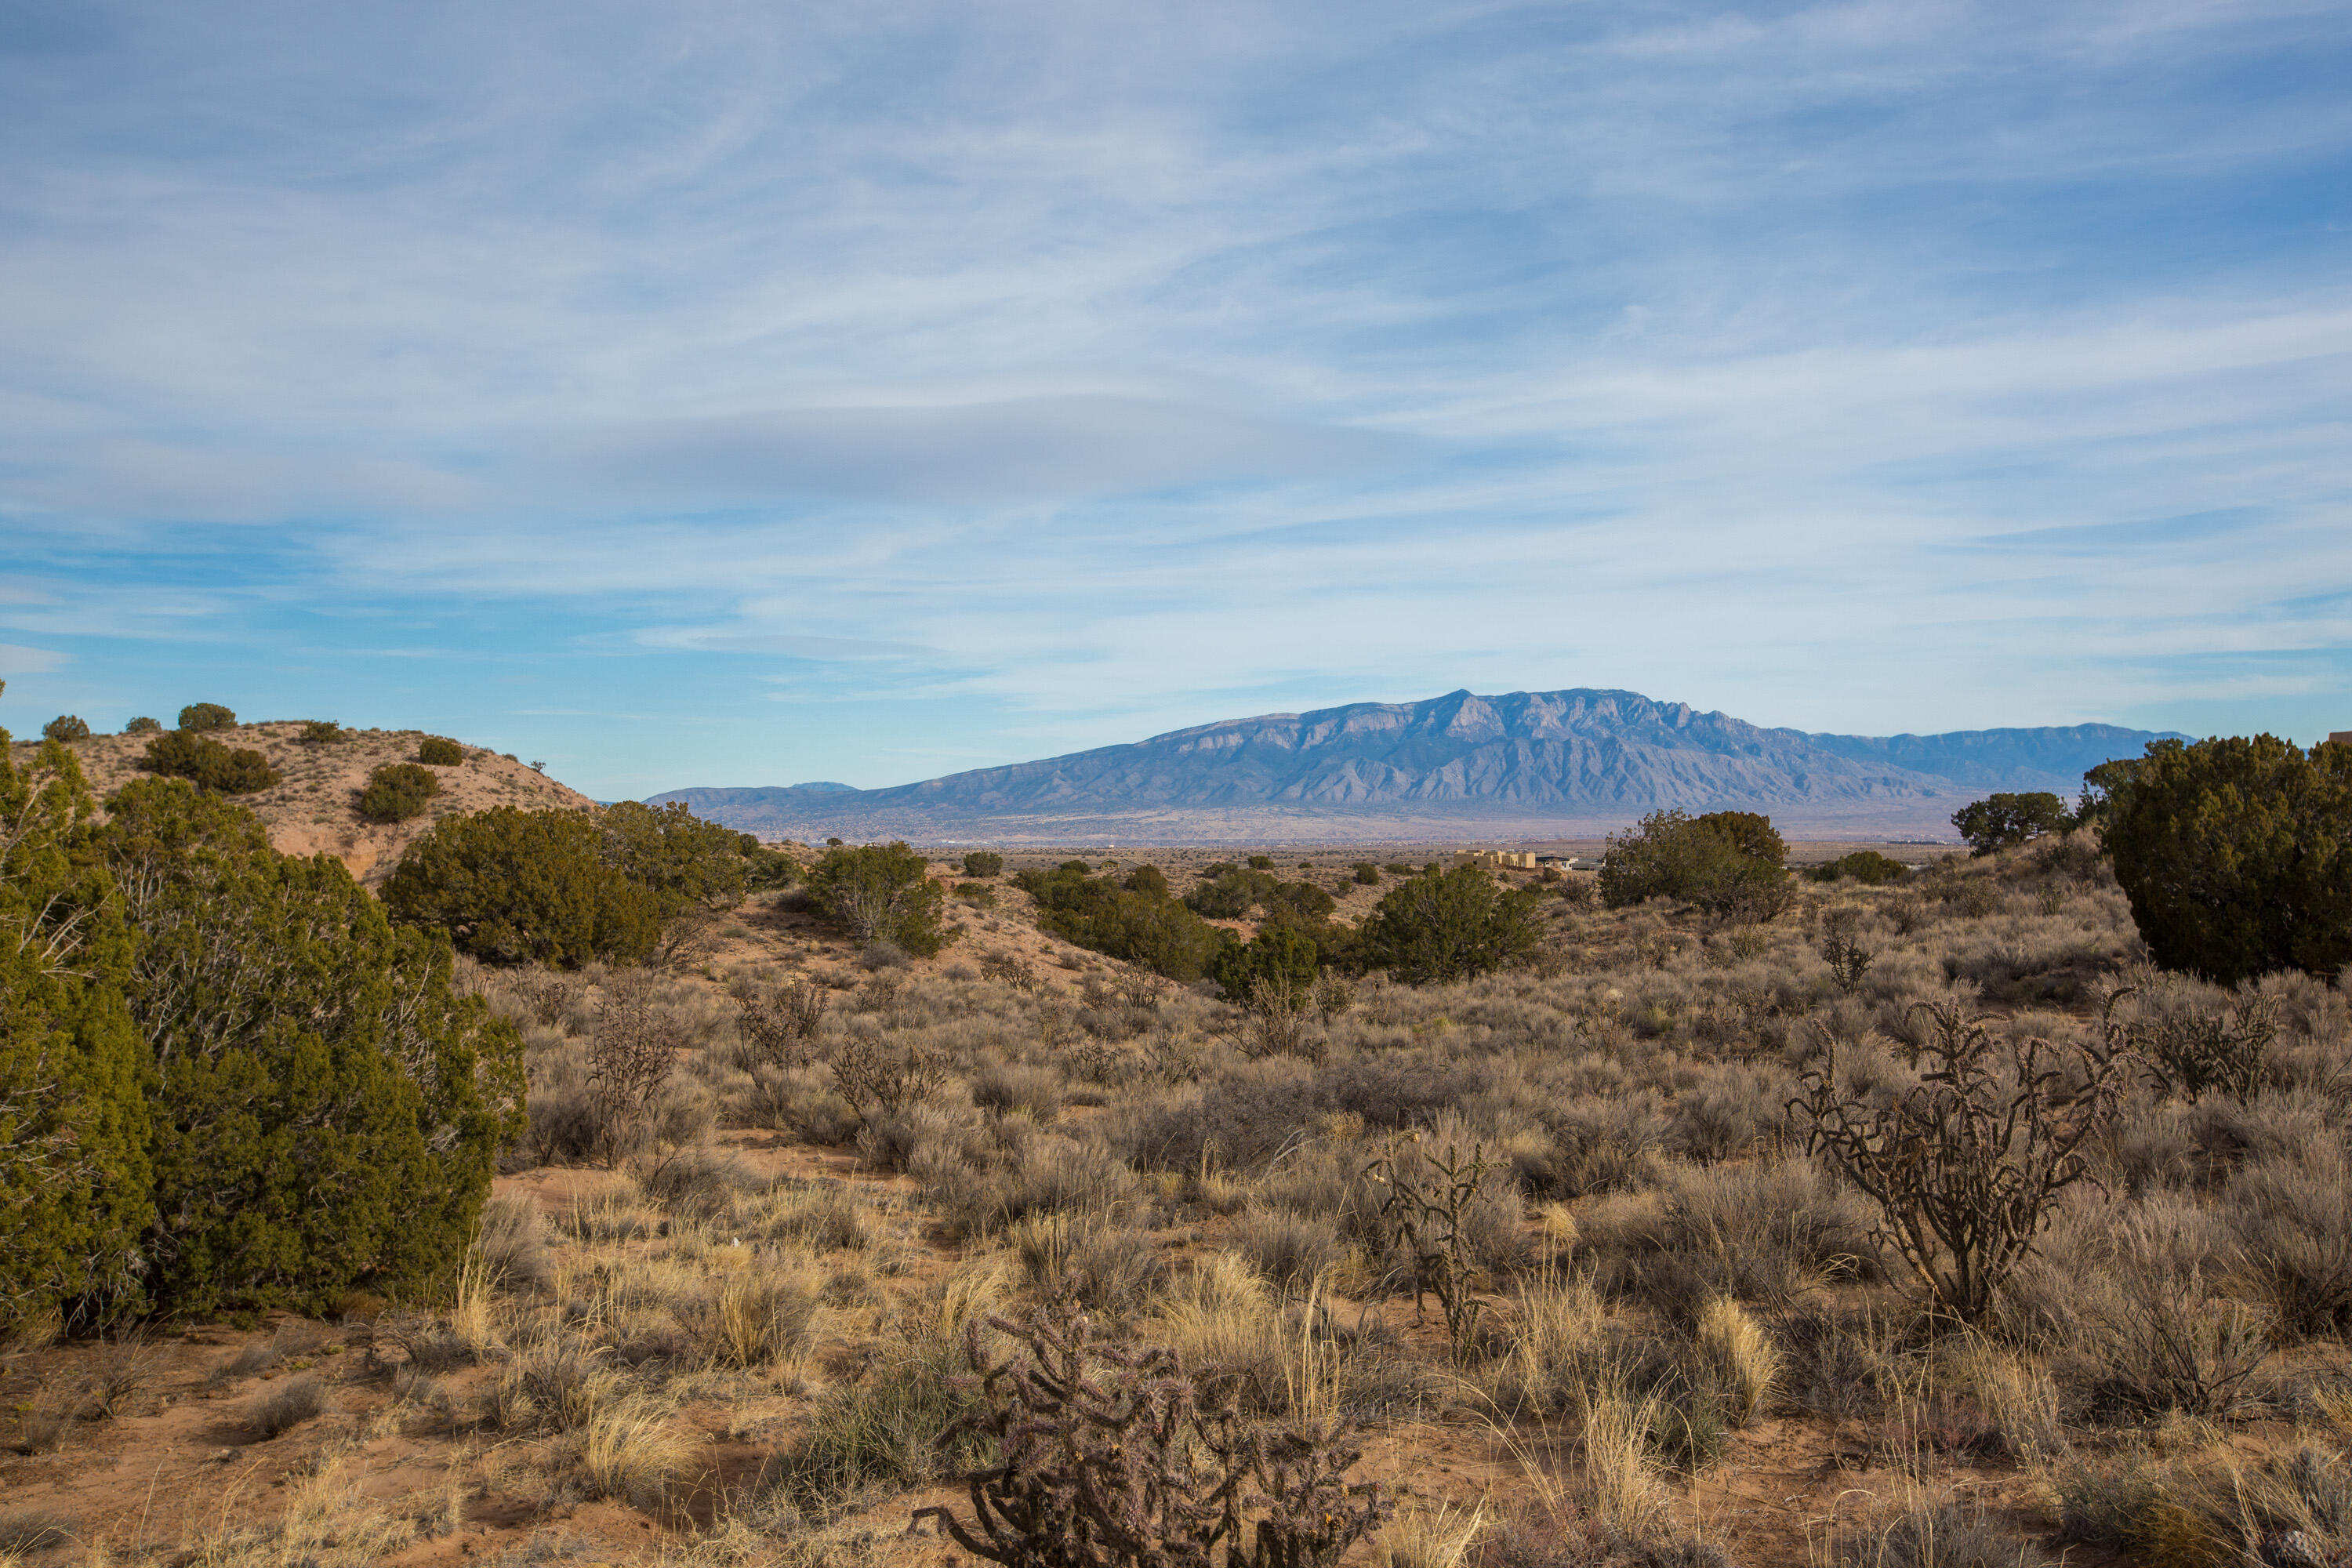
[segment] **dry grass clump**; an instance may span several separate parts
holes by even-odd
[[[75,1522],[66,1515],[45,1510],[26,1510],[0,1514],[0,1563],[12,1563],[31,1553],[46,1552],[66,1545],[76,1537]]]
[[[1030,1285],[1042,1297],[1068,1291],[1092,1310],[1123,1314],[1137,1310],[1167,1272],[1151,1233],[1097,1215],[1076,1215],[1062,1212],[1033,1212],[1008,1228],[1003,1237],[1019,1260]]]
[[[805,1434],[774,1460],[760,1489],[761,1501],[782,1506],[822,1521],[837,1517],[875,1496],[931,1484],[967,1468],[982,1458],[977,1445],[952,1433],[970,1408],[971,1393],[959,1375],[966,1370],[960,1344],[942,1337],[925,1337],[894,1349],[856,1382],[829,1389],[810,1412]]]
[[[1487,1527],[1486,1510],[1483,1502],[1466,1510],[1445,1502],[1433,1507],[1417,1503],[1405,1504],[1384,1530],[1376,1543],[1375,1561],[1384,1568],[1463,1568]]]
[[[1285,1297],[1310,1294],[1319,1282],[1339,1282],[1340,1275],[1358,1273],[1353,1249],[1331,1220],[1260,1209],[1246,1214],[1234,1235],[1234,1249]]]
[[[1988,1517],[1982,1508],[1948,1499],[1930,1502],[1924,1500],[1887,1510],[1875,1521],[1832,1531],[1814,1558],[1824,1568],[2042,1568],[2049,1560],[2032,1544]]]
[[[263,1440],[273,1438],[326,1412],[331,1405],[325,1382],[311,1373],[299,1373],[289,1379],[256,1398],[246,1409],[246,1423]]]
[[[2309,1444],[2253,1462],[2224,1445],[2215,1445],[2168,1462],[2135,1453],[2111,1462],[2077,1462],[2061,1469],[2057,1481],[2063,1531],[2071,1540],[2108,1544],[2155,1568],[2219,1568],[2236,1563],[2333,1563],[2352,1553],[2352,1470],[2337,1450]]]
[[[493,1426],[502,1429],[533,1429],[559,1433],[580,1430],[622,1394],[623,1379],[609,1363],[605,1351],[570,1334],[555,1333],[518,1352],[502,1367],[487,1400],[486,1414]]]
[[[805,1357],[813,1342],[825,1283],[824,1271],[811,1259],[775,1259],[759,1257],[722,1282],[708,1301],[692,1311],[702,1353],[715,1365],[749,1371]]]
[[[2352,1325],[2352,1168],[2339,1134],[2310,1140],[2293,1155],[2281,1155],[2247,1167],[2231,1183],[2225,1199],[2229,1226],[2238,1239],[2238,1266],[2269,1310],[2283,1336],[2296,1340],[2342,1333]]]
[[[1090,1215],[1108,1216],[1130,1209],[1140,1193],[1134,1172],[1104,1149],[1060,1137],[1015,1137],[990,1150],[920,1151],[909,1171],[926,1184],[926,1198],[937,1208],[950,1234],[958,1237],[990,1237],[1031,1215]]]
[[[1588,1279],[1551,1271],[1520,1282],[1501,1326],[1505,1338],[1501,1352],[1489,1358],[1477,1374],[1486,1404],[1507,1420],[1551,1416],[1571,1409],[1608,1356],[1615,1330],[1603,1301]]]
[[[1734,1299],[1720,1296],[1708,1303],[1699,1315],[1696,1335],[1698,1351],[1722,1388],[1727,1391],[1735,1424],[1746,1424],[1763,1408],[1780,1374],[1782,1354],[1758,1321]]]
[[[573,1472],[588,1496],[625,1501],[646,1511],[657,1510],[693,1460],[695,1445],[673,1424],[671,1412],[643,1396],[631,1396],[597,1410],[576,1433],[571,1448]]]
[[[546,1288],[551,1278],[543,1222],[537,1205],[523,1198],[498,1195],[484,1205],[474,1246],[486,1284],[492,1289],[535,1290]]]
[[[872,1244],[872,1230],[864,1206],[839,1184],[805,1184],[787,1182],[769,1190],[765,1194],[738,1203],[726,1228],[747,1238],[798,1242],[815,1251],[864,1250]]]

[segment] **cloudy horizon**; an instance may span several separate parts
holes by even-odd
[[[1264,712],[1475,691],[1621,687],[1767,725],[1864,734],[2085,721],[2313,739],[2352,725],[2352,517],[2345,458],[2352,355],[2352,16],[2302,4],[1445,5],[415,6],[348,16],[276,6],[0,2],[0,724],[24,736],[61,710],[104,727],[212,700],[248,716],[429,729],[532,758],[596,796],[827,779],[876,787]]]

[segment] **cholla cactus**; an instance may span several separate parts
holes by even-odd
[[[1394,1506],[1376,1483],[1348,1483],[1345,1473],[1360,1456],[1334,1425],[1255,1422],[1210,1393],[1213,1369],[1189,1374],[1176,1352],[1162,1346],[1126,1348],[1095,1339],[1092,1321],[1066,1289],[1044,1304],[1024,1322],[994,1318],[991,1325],[1026,1347],[1001,1364],[989,1364],[975,1325],[969,1346],[984,1397],[964,1428],[993,1441],[998,1463],[968,1478],[973,1520],[968,1524],[947,1507],[917,1510],[915,1519],[935,1518],[964,1550],[1011,1568],[1326,1568],[1387,1520]]]

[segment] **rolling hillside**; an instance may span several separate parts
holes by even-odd
[[[414,761],[425,732],[413,731],[344,731],[342,739],[323,744],[304,743],[301,721],[249,723],[209,733],[226,745],[260,750],[284,777],[268,791],[235,797],[260,816],[277,849],[291,854],[331,853],[370,887],[382,883],[408,845],[444,816],[506,805],[530,808],[592,806],[593,801],[510,757],[467,746],[463,764],[435,769],[442,786],[425,815],[404,824],[368,823],[358,815],[356,799],[373,768],[387,762]],[[94,792],[101,798],[141,773],[136,765],[152,736],[118,734],[92,737],[73,746]],[[19,764],[38,744],[19,740],[11,748]]]

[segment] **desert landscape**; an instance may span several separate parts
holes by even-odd
[[[1073,1312],[1115,1350],[1164,1345],[1239,1418],[1310,1436],[1350,1485],[1382,1489],[1338,1560],[1406,1568],[1571,1568],[1575,1565],[2326,1562],[2347,1535],[2352,1191],[2342,1150],[2347,1010],[2340,989],[2289,973],[2230,991],[2156,969],[2096,844],[2080,831],[1980,857],[1910,846],[1880,885],[1835,875],[1858,846],[1800,846],[1778,908],[1715,914],[1672,898],[1609,908],[1595,871],[1454,865],[1454,852],[1139,850],[918,859],[940,914],[934,953],[847,931],[811,880],[831,850],[792,845],[792,883],[709,911],[654,966],[458,964],[453,981],[520,1036],[529,1094],[460,1266],[434,1289],[388,1295],[358,1284],[327,1310],[175,1315],[17,1342],[0,1363],[15,1444],[0,1468],[0,1549],[28,1563],[940,1563],[965,1554],[927,1508],[972,1515],[961,1477],[987,1456],[982,1365],[1027,1354]],[[1447,875],[1519,902],[1530,941],[1507,964],[1421,984],[1330,966],[1294,994],[1175,980],[1071,941],[1057,887],[1255,888],[1263,903],[1207,922],[1245,942],[1328,897],[1315,930],[1372,931],[1391,894]],[[2083,1114],[2077,1165],[2020,1142],[2006,1158],[2046,1185],[1995,1279],[1968,1299],[1837,1133],[1958,1063],[2056,1073]],[[318,790],[280,786],[257,800],[276,843],[352,854],[331,791],[350,788],[358,756]],[[478,790],[528,791],[537,775],[472,760]]]
[[[2352,1568],[2352,5],[2305,0],[1559,0],[408,5],[0,1],[0,1568]]]

